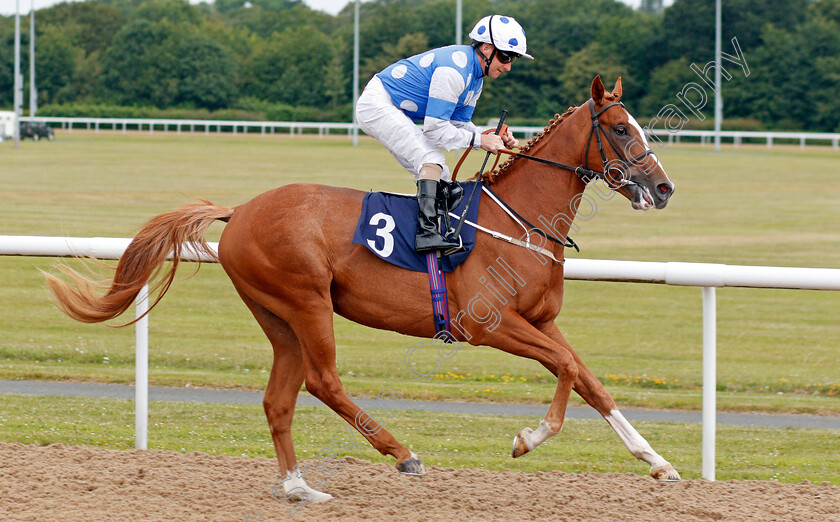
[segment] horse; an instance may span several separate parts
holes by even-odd
[[[68,267],[60,267],[73,284],[49,274],[46,281],[60,310],[82,322],[100,322],[116,318],[131,305],[146,281],[154,281],[155,307],[171,284],[183,253],[189,250],[215,256],[203,235],[215,220],[227,222],[219,242],[218,260],[273,347],[273,361],[263,403],[287,495],[317,504],[333,497],[308,485],[299,469],[290,431],[297,398],[302,386],[348,422],[381,454],[395,457],[398,471],[412,475],[426,474],[421,460],[351,400],[345,392],[337,372],[333,313],[363,325],[423,338],[435,338],[427,274],[408,271],[379,260],[363,246],[351,242],[365,192],[350,189],[312,184],[291,184],[268,191],[237,207],[216,206],[205,199],[150,219],[127,248],[104,295],[98,294],[96,284]],[[521,457],[561,431],[572,389],[607,420],[632,455],[650,465],[649,475],[660,481],[680,481],[680,475],[625,419],[608,392],[583,362],[555,324],[563,302],[565,240],[550,242],[545,238],[566,238],[588,182],[597,177],[628,199],[635,210],[664,209],[675,188],[648,145],[645,133],[621,102],[621,77],[609,93],[597,75],[591,85],[591,99],[556,118],[498,169],[481,176],[499,199],[549,227],[528,229],[520,246],[478,233],[473,253],[449,275],[448,309],[459,311],[452,320],[455,341],[488,346],[537,361],[558,378],[553,400],[536,430],[526,426],[513,439],[512,458]],[[482,192],[477,223],[511,237],[522,233],[520,223]],[[493,315],[478,312],[475,296],[490,289],[502,304]],[[542,241],[541,252],[553,254],[553,261],[535,251],[531,238]]]

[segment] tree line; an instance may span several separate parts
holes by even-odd
[[[98,0],[60,4],[36,12],[36,77],[41,115],[124,117],[130,116],[288,120],[350,121],[352,113],[353,4],[335,16],[312,10],[297,0],[217,0],[212,4],[191,5],[185,0]],[[520,60],[503,79],[487,81],[475,117],[476,123],[497,115],[502,108],[510,110],[512,123],[542,125],[555,113],[587,100],[590,80],[599,73],[609,87],[620,74],[624,87],[624,102],[644,125],[666,107],[678,108],[696,129],[711,126],[714,93],[701,76],[714,77],[708,63],[714,59],[715,0],[678,0],[663,10],[661,1],[645,1],[637,11],[615,0],[463,0],[464,39],[475,20],[493,12],[511,14],[526,28],[532,61]],[[724,127],[840,132],[840,0],[723,0],[723,51],[734,59],[723,62]],[[455,42],[455,0],[374,0],[361,4],[360,87],[374,74],[397,59]],[[0,17],[0,108],[13,106],[14,17]],[[28,71],[29,24],[22,24],[22,71]]]

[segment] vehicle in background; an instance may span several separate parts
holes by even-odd
[[[36,141],[40,140],[41,138],[45,138],[50,141],[54,140],[54,130],[45,124],[47,123],[37,122],[28,122],[22,121],[20,124],[20,139],[31,138]]]

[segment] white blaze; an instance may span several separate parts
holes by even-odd
[[[641,137],[643,141],[645,148],[649,150],[651,149],[645,132],[632,115],[628,111],[628,122],[637,130]],[[655,159],[657,164],[662,171],[665,172],[663,167],[659,161],[658,156],[654,154]]]

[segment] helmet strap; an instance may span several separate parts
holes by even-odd
[[[496,54],[497,50],[494,45],[493,50],[490,55],[489,57],[485,57],[484,77],[489,75],[489,68]]]
[[[490,55],[489,58],[485,56],[484,76],[489,76],[489,68],[496,54],[497,50],[492,32],[492,22],[495,15],[491,15],[488,24],[488,29],[492,47],[493,45],[493,50]]]

